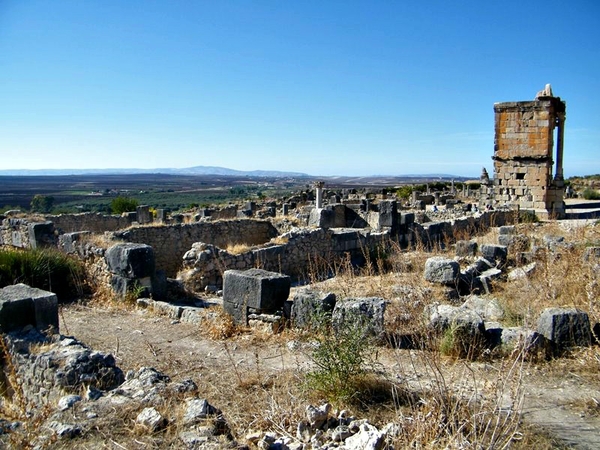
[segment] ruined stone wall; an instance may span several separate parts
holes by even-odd
[[[0,245],[5,245],[20,248],[28,249],[45,247],[50,246],[56,246],[58,238],[58,234],[56,233],[52,222],[30,222],[29,220],[20,218],[5,218],[0,225]]]
[[[494,104],[495,118],[494,176],[494,199],[496,204],[512,204],[524,209],[537,210],[545,216],[553,213],[559,216],[564,213],[562,174],[562,161],[557,161],[557,176],[553,177],[554,155],[554,132],[558,123],[560,134],[564,126],[565,103],[554,97],[544,97],[535,101],[498,103]],[[557,158],[562,160],[562,143],[558,142]]]
[[[515,217],[515,211],[509,210],[495,210],[491,211],[487,211],[474,215],[461,217],[445,220],[438,220],[421,224],[416,223],[411,226],[409,230],[404,231],[410,233],[404,238],[411,241],[410,245],[421,246],[428,248],[441,244],[453,243],[457,240],[470,239],[473,235],[486,232],[489,228],[514,223]]]
[[[259,245],[267,242],[278,234],[277,230],[269,221],[243,219],[239,220],[199,222],[187,224],[180,224],[169,226],[154,226],[134,227],[124,231],[114,233],[115,237],[124,241],[147,244],[154,248],[157,270],[164,270],[169,277],[174,277],[179,269],[184,254],[191,248],[193,243],[200,242],[212,244],[222,248],[235,244],[252,245]]]
[[[28,410],[34,411],[47,405],[55,406],[61,397],[67,394],[80,394],[84,386],[100,389],[112,389],[124,381],[124,374],[116,365],[112,355],[94,351],[72,338],[56,334],[48,338],[33,327],[23,331],[3,335],[4,342],[1,361],[0,369],[9,395]]]
[[[133,222],[131,215],[107,215],[89,212],[91,213],[51,215],[45,216],[46,220],[53,222],[56,229],[63,233],[67,233],[79,231],[87,231],[99,233],[107,231],[114,231],[123,229],[131,226]]]
[[[389,239],[389,233],[371,233],[367,230],[347,229],[297,228],[278,237],[281,244],[271,244],[239,254],[232,254],[215,246],[204,243],[196,243],[183,257],[183,268],[179,276],[191,289],[199,291],[208,286],[222,286],[222,273],[228,269],[244,270],[254,268],[283,273],[297,280],[304,280],[326,276],[331,270],[340,257],[346,255],[352,259],[364,258],[364,254],[380,245],[384,245]]]
[[[244,270],[254,268],[283,273],[297,280],[305,280],[326,276],[340,262],[340,258],[347,257],[355,263],[364,261],[364,257],[379,247],[389,245],[391,239],[395,239],[401,247],[416,246],[430,248],[436,245],[451,243],[458,239],[469,239],[474,233],[483,232],[493,226],[501,226],[514,220],[514,211],[489,211],[477,215],[420,224],[413,222],[414,215],[404,214],[398,225],[398,233],[393,236],[390,232],[373,233],[366,229],[330,228],[297,228],[278,237],[279,244],[270,244],[238,254],[232,254],[216,246],[201,242],[195,243],[183,257],[182,268],[178,276],[190,289],[200,291],[209,286],[221,287],[222,283],[222,273],[228,269]]]

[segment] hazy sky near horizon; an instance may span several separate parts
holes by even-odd
[[[432,172],[478,177],[483,166],[493,173],[494,102],[531,100],[549,82],[555,94],[567,102],[564,167],[566,176],[600,173],[600,107],[597,100],[600,81],[600,4],[597,0],[493,1],[272,1],[0,0],[0,170],[55,168],[180,168],[201,165],[246,170],[258,169],[307,172],[312,175],[397,175]]]

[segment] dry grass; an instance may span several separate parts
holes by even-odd
[[[283,245],[288,243],[289,242],[289,238],[284,236],[278,236],[276,237],[271,239],[270,242],[270,243],[279,245]]]
[[[103,233],[94,233],[82,234],[80,237],[80,242],[89,244],[95,247],[102,248],[106,249],[120,242],[115,239],[113,233],[109,232],[105,232]]]
[[[231,254],[235,255],[239,255],[247,252],[253,249],[253,246],[247,244],[237,243],[231,243],[226,246],[224,250]]]
[[[543,309],[549,307],[574,307],[587,311],[592,321],[600,321],[600,310],[596,300],[600,297],[600,284],[596,271],[592,262],[585,262],[582,257],[586,243],[591,239],[596,239],[596,233],[589,230],[579,229],[569,232],[555,225],[536,228],[536,233],[531,235],[535,242],[541,242],[540,235],[551,234],[556,236],[569,235],[569,242],[576,242],[575,245],[559,248],[554,251],[542,250],[537,258],[535,271],[529,276],[507,283],[497,284],[495,296],[499,298],[512,316],[518,318],[519,323],[534,327],[538,316]]]
[[[229,338],[243,331],[241,327],[235,324],[231,316],[225,312],[221,307],[215,311],[206,311],[205,315],[208,316],[208,326],[203,329],[203,332],[212,339],[221,340]]]

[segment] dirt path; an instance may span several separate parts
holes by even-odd
[[[567,373],[562,377],[537,377],[525,381],[525,395],[523,413],[523,417],[526,422],[536,424],[565,443],[569,448],[586,449],[600,449],[600,410],[596,406],[596,411],[589,411],[588,405],[595,405],[594,399],[600,401],[600,391],[597,384],[592,386],[580,377],[571,373]]]
[[[123,371],[149,366],[168,374],[174,381],[191,377],[198,385],[212,375],[241,378],[253,370],[275,375],[282,369],[308,365],[306,355],[292,348],[282,339],[262,340],[251,334],[231,340],[218,341],[209,339],[198,330],[201,326],[178,322],[140,310],[133,311],[94,308],[72,305],[61,309],[61,333],[74,336],[96,350],[112,353]],[[600,375],[583,377],[567,370],[552,370],[547,367],[534,367],[525,372],[523,383],[524,392],[523,417],[526,422],[541,427],[571,448],[586,449],[600,449],[600,407],[592,408],[600,398]],[[407,355],[402,357],[397,350],[392,356],[382,348],[380,359],[387,365],[386,369],[407,376],[412,384],[427,385],[427,371]],[[491,364],[477,364],[467,368],[475,383],[485,383],[497,376],[500,369]],[[448,379],[456,388],[476,390],[458,371],[453,378],[451,374]]]

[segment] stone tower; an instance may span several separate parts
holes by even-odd
[[[545,89],[539,92],[533,101],[494,103],[495,120],[494,167],[493,194],[494,202],[499,205],[509,204],[527,210],[533,210],[540,219],[565,217],[565,209],[563,197],[564,191],[563,166],[563,146],[566,105],[559,97],[554,97],[549,83]]]

